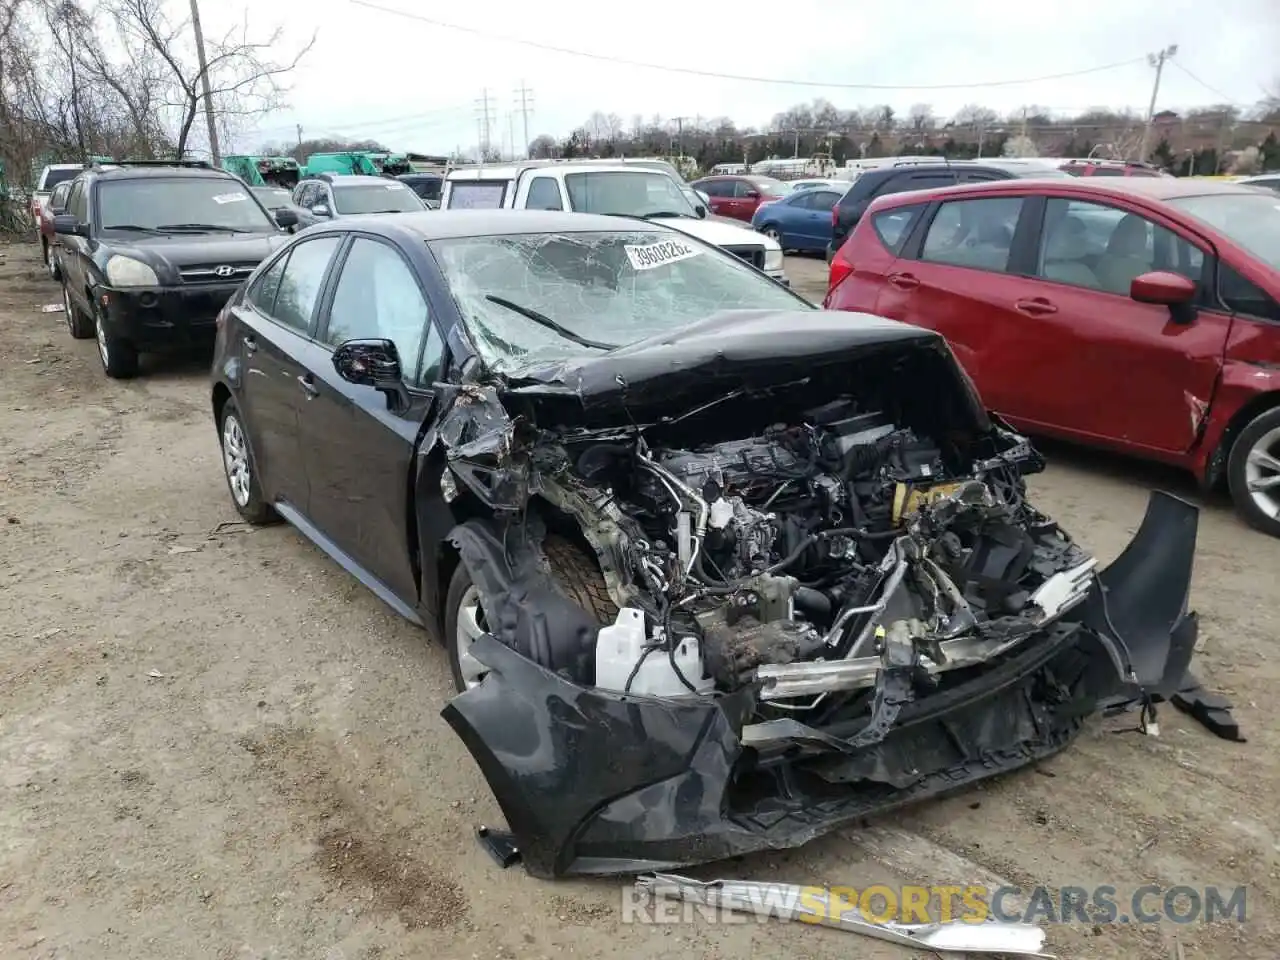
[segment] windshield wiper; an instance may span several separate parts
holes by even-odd
[[[691,217],[691,214],[675,211],[659,211],[655,212],[638,215],[644,219],[679,218]]]
[[[153,233],[157,232],[155,228],[132,224],[114,224],[101,227],[102,230],[115,230],[124,231]]]
[[[157,226],[156,231],[224,232],[239,233],[256,232],[237,227],[199,223],[181,223],[179,224],[168,224]]]
[[[600,342],[584,338],[562,326],[540,312],[501,297],[486,294],[485,299],[516,312],[569,340],[585,347],[603,350],[615,350],[619,345]]]

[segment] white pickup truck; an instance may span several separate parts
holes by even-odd
[[[441,209],[538,209],[632,216],[659,222],[742,258],[773,279],[788,285],[783,266],[783,253],[778,243],[734,220],[712,216],[693,190],[664,171],[632,163],[609,164],[601,161],[528,161],[459,168],[448,173],[441,197]]]
[[[41,232],[41,214],[48,201],[54,187],[59,183],[73,178],[87,167],[83,164],[50,164],[43,167],[31,197],[31,212],[38,240]]]

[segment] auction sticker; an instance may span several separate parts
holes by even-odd
[[[212,198],[216,204],[223,204],[247,200],[247,195],[243,193],[228,193],[230,194],[216,195]]]
[[[638,271],[653,269],[697,256],[701,251],[679,240],[669,240],[645,245],[624,245],[624,250],[634,269]]]

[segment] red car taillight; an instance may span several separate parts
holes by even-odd
[[[854,272],[854,264],[847,258],[846,251],[848,247],[848,242],[837,251],[830,264],[829,273],[827,297],[849,276]]]
[[[838,226],[839,216],[839,209],[838,204],[831,209],[831,221],[833,229]]]

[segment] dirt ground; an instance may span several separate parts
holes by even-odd
[[[607,957],[908,958],[907,950],[805,925],[625,925],[620,918],[621,881],[546,883],[497,867],[472,839],[477,825],[503,822],[480,774],[439,713],[451,690],[445,655],[285,525],[251,533],[234,523],[206,398],[207,358],[166,360],[132,383],[107,381],[90,342],[72,341],[59,314],[39,310],[60,299],[31,246],[0,246],[0,858],[0,957],[183,958],[491,958]],[[877,832],[846,831],[793,852],[716,865],[698,875],[841,884],[967,881],[955,871],[980,870],[1023,885],[1115,885],[1123,894],[1144,883],[1248,886],[1246,924],[1069,925],[1049,928],[1049,945],[1058,956],[1109,958],[1274,958],[1280,861],[1280,744],[1275,717],[1280,543],[1245,529],[1220,502],[1203,512],[1194,600],[1204,619],[1198,667],[1208,684],[1232,697],[1250,742],[1223,743],[1166,706],[1157,738],[1128,732],[1132,719],[1097,721],[1073,748],[1038,768],[908,812]],[[1053,445],[1050,470],[1033,483],[1038,502],[1107,561],[1135,530],[1153,485],[1194,498],[1194,488],[1177,474]],[[795,261],[796,286],[821,294],[822,262]]]

